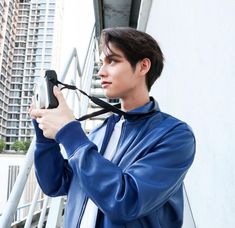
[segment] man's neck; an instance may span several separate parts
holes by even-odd
[[[146,104],[150,101],[149,94],[147,93],[145,94],[140,95],[142,96],[134,96],[123,99],[121,99],[121,109],[124,111],[129,111],[137,108],[142,106]]]

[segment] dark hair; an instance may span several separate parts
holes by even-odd
[[[112,52],[109,46],[109,42],[110,43],[123,52],[123,53],[126,58],[130,63],[133,69],[135,69],[137,63],[141,60],[145,58],[149,58],[151,62],[151,67],[146,76],[146,84],[149,92],[151,87],[162,72],[164,59],[163,54],[158,44],[155,39],[148,34],[129,27],[117,27],[115,28],[108,28],[103,30],[101,34],[101,40],[100,44],[101,50],[104,50],[106,46],[108,50]]]

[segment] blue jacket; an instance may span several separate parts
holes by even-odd
[[[156,101],[153,100],[146,105],[131,111],[124,121],[120,138],[115,155],[111,162],[102,157],[116,122],[121,118],[117,115],[113,115],[106,119],[102,125],[96,129],[87,137],[78,121],[70,122],[57,133],[55,141],[45,138],[35,122],[35,126],[37,138],[35,156],[35,167],[37,179],[44,193],[50,196],[56,196],[67,195],[67,203],[65,215],[65,228],[75,228],[79,226],[88,197],[92,199],[99,209],[96,227],[109,228],[177,228],[182,226],[183,218],[183,192],[182,188],[183,180],[194,159],[195,151],[195,141],[194,136],[189,126],[183,122],[171,116],[160,111]],[[59,144],[63,145],[69,159],[64,159],[61,154]]]

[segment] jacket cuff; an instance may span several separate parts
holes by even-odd
[[[88,138],[82,129],[81,126],[80,122],[76,121],[71,121],[70,123],[66,124],[63,128],[59,130],[55,137],[55,140],[63,145],[68,156],[69,157],[80,147],[85,144],[87,144],[90,142]]]
[[[41,143],[46,143],[51,142],[55,143],[55,140],[47,138],[43,135],[43,131],[38,127],[38,124],[35,118],[34,120],[33,118],[32,122],[35,130],[36,138],[36,142]]]

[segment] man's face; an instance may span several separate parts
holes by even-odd
[[[102,51],[101,58],[101,63],[102,65],[98,73],[101,78],[102,87],[104,91],[105,96],[112,98],[117,98],[124,99],[129,97],[127,96],[133,96],[138,90],[139,83],[143,83],[138,79],[136,68],[135,71],[127,60],[121,50],[118,49],[110,43],[110,48],[112,51],[111,53],[107,48],[104,55]],[[138,66],[138,62],[137,64],[136,66]]]

